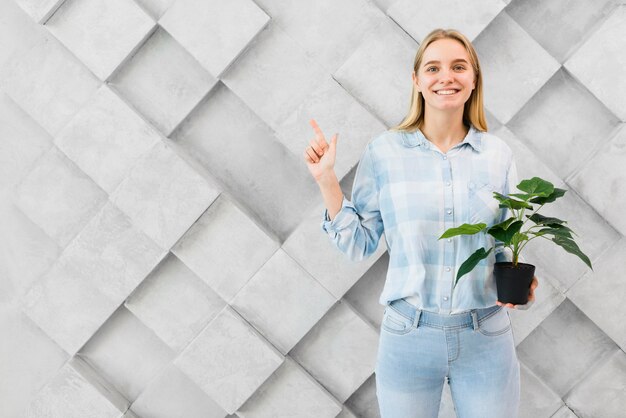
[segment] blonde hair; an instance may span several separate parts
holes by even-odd
[[[422,61],[425,50],[434,41],[447,38],[456,40],[462,44],[468,53],[470,61],[476,76],[475,87],[466,103],[465,101],[463,116],[463,123],[467,125],[472,124],[478,131],[487,131],[487,124],[484,112],[483,101],[482,74],[477,54],[472,44],[463,34],[456,30],[452,29],[441,29],[440,28],[432,31],[427,35],[420,45],[415,57],[413,66],[416,76]],[[399,125],[389,128],[393,131],[413,131],[423,127],[425,106],[424,105],[424,99],[420,91],[416,91],[415,83],[412,83],[412,90],[409,111],[407,115]]]

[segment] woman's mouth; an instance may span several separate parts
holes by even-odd
[[[460,91],[457,89],[443,89],[435,92],[437,95],[446,96],[454,95]]]

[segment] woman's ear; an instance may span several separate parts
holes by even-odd
[[[415,71],[413,71],[412,74],[412,79],[414,84],[417,91],[420,92],[420,90],[418,80],[416,76]]]

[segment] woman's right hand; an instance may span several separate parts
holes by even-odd
[[[313,118],[309,122],[313,128],[315,133],[315,138],[311,139],[309,146],[305,149],[304,156],[308,168],[316,182],[318,181],[326,175],[333,173],[335,161],[336,150],[337,134],[332,137],[330,144],[327,143],[321,130]]]

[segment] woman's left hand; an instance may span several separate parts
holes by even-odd
[[[528,309],[535,299],[534,293],[534,289],[538,286],[538,281],[535,275],[533,278],[530,287],[528,299],[527,303],[523,305],[516,305],[509,303],[504,304],[498,300],[496,303],[498,305],[510,308],[519,309],[523,310]]]

